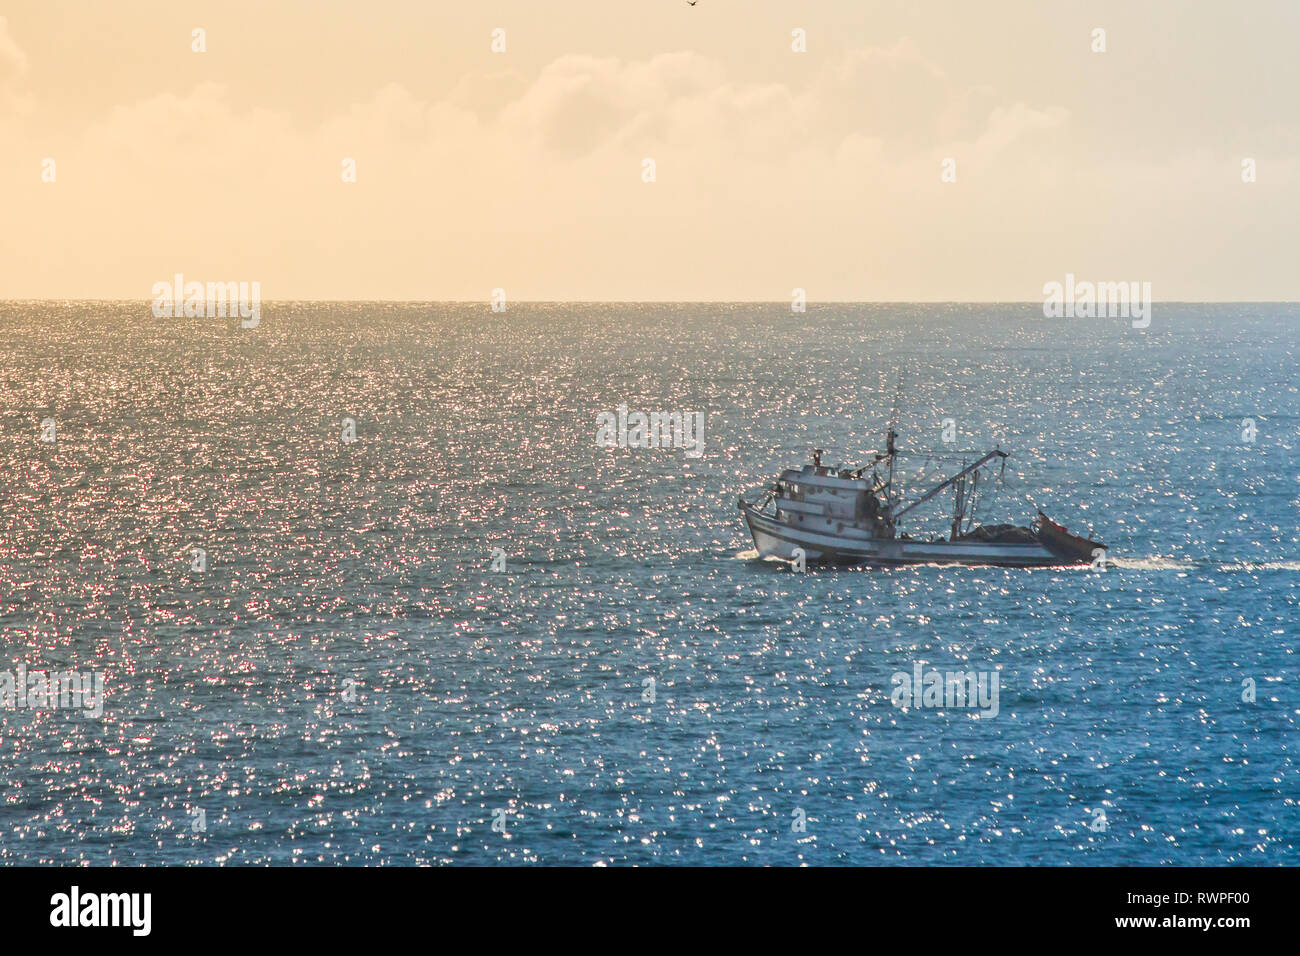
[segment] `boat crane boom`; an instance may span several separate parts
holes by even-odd
[[[977,470],[996,457],[1007,458],[1009,454],[998,449],[994,449],[974,463],[933,488],[915,501],[894,514],[892,518],[896,521],[908,512],[931,499],[960,479]]]

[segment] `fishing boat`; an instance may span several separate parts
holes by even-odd
[[[945,564],[1038,567],[1103,563],[1107,545],[1073,534],[1040,511],[1030,526],[978,524],[975,517],[982,475],[1001,479],[1009,453],[997,447],[967,464],[978,453],[968,453],[957,472],[905,504],[894,477],[898,432],[890,425],[884,453],[876,453],[871,464],[855,470],[822,465],[822,449],[815,449],[812,463],[782,472],[776,483],[751,502],[740,496],[738,503],[759,555],[796,562],[807,561],[880,565]],[[950,489],[954,502],[947,536],[913,535],[899,529],[920,508]]]

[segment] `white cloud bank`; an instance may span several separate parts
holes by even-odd
[[[911,42],[853,52],[826,63],[802,84],[737,82],[709,57],[683,51],[638,61],[575,55],[557,58],[531,79],[507,72],[466,76],[444,100],[427,103],[392,85],[308,130],[276,110],[234,104],[223,85],[210,83],[117,108],[85,129],[52,139],[38,131],[23,82],[27,61],[0,21],[0,132],[9,142],[0,159],[6,205],[0,296],[146,297],[153,282],[171,275],[260,281],[266,298],[483,298],[500,286],[513,298],[787,298],[795,285],[817,298],[1035,298],[1043,282],[1071,271],[1105,278],[1154,280],[1158,299],[1180,263],[1162,248],[1160,223],[1172,209],[1171,238],[1197,222],[1189,206],[1230,216],[1241,198],[1228,155],[1188,156],[1185,168],[1078,164],[1066,110],[957,84]],[[40,161],[47,155],[57,160],[58,183],[40,183]],[[1221,183],[1223,195],[1189,197],[1189,184]],[[341,182],[343,158],[356,159],[358,183]],[[940,182],[945,157],[956,161],[957,183]],[[642,159],[656,162],[658,182],[642,183]],[[1294,193],[1294,167],[1281,176]]]

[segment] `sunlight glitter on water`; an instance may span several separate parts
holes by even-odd
[[[502,320],[465,307],[267,304],[256,338],[213,323],[146,320],[148,304],[0,305],[11,348],[0,360],[0,447],[9,504],[0,518],[0,614],[7,664],[92,667],[106,675],[102,721],[36,711],[2,712],[8,786],[0,811],[0,860],[31,862],[964,862],[1295,863],[1293,641],[1296,581],[1294,311],[1256,315],[1232,306],[1170,306],[1139,347],[1123,328],[1047,327],[1032,306],[845,306],[800,317],[814,334],[775,351],[764,344],[790,317],[774,306],[517,306]],[[987,520],[1027,521],[1037,506],[1099,536],[1113,548],[1108,571],[986,568],[818,569],[797,576],[781,561],[756,561],[734,500],[822,446],[837,460],[859,462],[878,443],[902,364],[908,381],[901,429],[910,448],[939,452],[941,419],[953,416],[971,448],[999,442],[1016,454],[1008,488],[990,503]],[[892,677],[915,666],[1001,668],[1000,716],[891,707]],[[595,413],[619,405],[706,410],[707,454],[596,447]],[[1261,424],[1257,444],[1243,448],[1237,424],[1246,413]],[[41,444],[38,423],[56,417],[58,442]],[[358,442],[339,442],[343,417],[356,420]],[[806,811],[808,832],[790,832],[793,810]],[[1091,830],[1094,809],[1105,808],[1109,830]]]

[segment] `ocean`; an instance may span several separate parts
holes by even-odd
[[[812,304],[800,315],[787,304],[508,304],[266,303],[257,329],[226,319],[154,319],[146,302],[0,302],[0,672],[93,672],[103,679],[102,713],[12,700],[0,712],[0,862],[77,864],[1294,865],[1300,862],[1297,623],[1300,593],[1298,305],[1156,303],[1146,330],[1123,319],[1045,319],[1041,304]],[[1012,451],[1004,482],[979,505],[983,521],[1028,524],[1036,509],[1111,548],[1099,568],[792,568],[756,558],[735,501],[824,448],[828,462],[863,465],[896,417],[910,490],[945,473],[931,457],[994,446]],[[601,447],[596,420],[619,410],[704,414],[700,447]],[[899,674],[973,672],[997,679],[997,707],[897,706]]]

